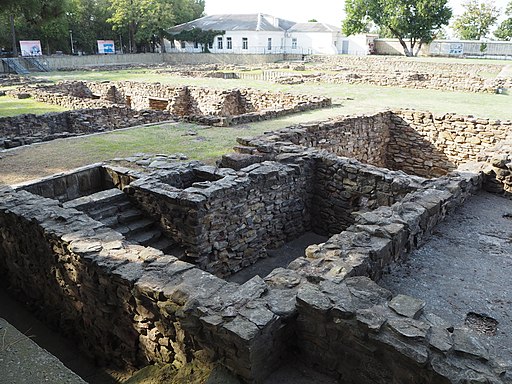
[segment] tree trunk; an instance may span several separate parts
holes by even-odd
[[[399,41],[404,50],[405,55],[408,57],[412,57],[413,55],[412,51],[408,48],[406,43],[403,39],[402,37],[398,36]]]
[[[11,39],[12,37],[12,52],[15,57],[19,56],[18,55],[18,51],[16,38],[14,20],[14,16],[12,13],[10,16],[10,17]]]
[[[129,25],[129,29],[130,45],[130,53],[137,53],[137,46],[135,40],[135,22],[131,21]]]
[[[161,53],[166,53],[165,38],[162,36],[160,36],[160,43],[161,49]]]
[[[423,42],[421,39],[420,41],[417,48],[416,52],[414,54],[415,57],[417,57],[422,47],[423,43]]]

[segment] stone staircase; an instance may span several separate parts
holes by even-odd
[[[73,208],[82,211],[92,218],[115,230],[123,235],[127,241],[145,246],[153,247],[167,253],[171,253],[176,256],[180,256],[181,252],[177,244],[169,237],[165,235],[154,220],[148,217],[128,199],[127,195],[117,188],[113,188],[79,198],[63,203],[64,208]]]

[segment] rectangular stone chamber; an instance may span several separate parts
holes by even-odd
[[[368,378],[361,364],[372,364],[374,375],[390,366],[404,378],[411,377],[411,368],[424,369],[415,382],[436,382],[441,376],[425,366],[429,353],[425,341],[427,327],[414,319],[406,320],[386,309],[391,294],[359,276],[378,277],[384,268],[420,244],[442,218],[476,188],[479,179],[474,176],[429,181],[312,150],[279,157],[280,162],[270,161],[254,164],[238,170],[205,166],[196,162],[177,164],[163,171],[147,175],[104,166],[92,167],[93,173],[113,175],[107,183],[93,188],[78,188],[80,197],[58,203],[43,198],[47,218],[39,224],[48,228],[43,232],[36,229],[37,236],[51,236],[54,250],[40,248],[37,253],[61,251],[65,275],[77,279],[70,271],[79,268],[78,280],[87,280],[76,293],[71,283],[66,289],[81,299],[66,305],[67,329],[86,313],[86,319],[99,318],[94,324],[87,322],[87,327],[98,327],[94,337],[80,330],[89,347],[100,340],[91,350],[115,360],[136,361],[185,362],[199,345],[222,360],[227,367],[251,382],[264,378],[290,350],[298,349],[303,357],[332,374],[356,378],[362,382]],[[305,256],[292,262],[288,269],[278,268],[263,280],[257,276],[241,285],[227,282],[177,259],[142,247],[111,243],[115,236],[99,226],[89,234],[74,232],[63,236],[64,246],[48,225],[55,222],[58,228],[79,219],[71,208],[89,203],[86,190],[97,190],[92,195],[111,193],[108,198],[117,198],[119,192],[161,225],[184,250],[187,257],[193,257],[189,250],[206,251],[194,263],[221,276],[231,265],[219,261],[222,250],[232,253],[234,245],[244,242],[247,246],[233,262],[236,268],[243,267],[244,251],[280,244],[310,229],[331,236],[325,243],[308,248]],[[124,327],[109,329],[109,313],[117,313]],[[10,221],[9,202],[1,220]],[[19,191],[14,200],[33,199]],[[53,294],[48,293],[52,307],[59,305]],[[30,215],[17,202],[13,201],[23,215]],[[27,230],[37,224],[21,220]],[[72,251],[71,265],[65,261],[68,251]],[[414,326],[413,341],[409,340],[410,326]],[[246,230],[239,231],[241,219]],[[73,310],[81,307],[78,317]]]

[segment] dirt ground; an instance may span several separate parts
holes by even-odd
[[[426,302],[425,313],[431,312],[447,320],[456,327],[468,326],[474,328],[475,321],[470,318],[478,315],[483,320],[490,320],[497,325],[497,332],[488,332],[485,328],[477,332],[482,334],[490,349],[500,357],[512,358],[512,316],[510,310],[512,303],[512,292],[508,283],[512,272],[512,204],[510,199],[485,192],[481,192],[469,199],[443,222],[437,226],[434,234],[423,246],[411,254],[408,261],[384,275],[379,284],[396,294],[400,293],[420,298]]]
[[[88,161],[80,156],[69,158],[64,162],[58,161],[60,153],[59,144],[53,146],[45,145],[16,148],[15,150],[0,151],[0,185],[11,185],[76,168],[89,163]]]

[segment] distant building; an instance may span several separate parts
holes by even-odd
[[[182,31],[197,28],[204,30],[218,30],[225,31],[224,35],[216,36],[208,51],[213,53],[262,54],[279,54],[283,53],[300,54],[337,54],[341,53],[362,55],[370,53],[366,37],[342,37],[341,28],[320,22],[299,23],[265,14],[259,13],[257,14],[226,14],[206,16],[171,28],[168,32],[172,34],[176,34]],[[171,41],[166,40],[166,52],[202,52],[202,47],[197,43],[177,40]]]

